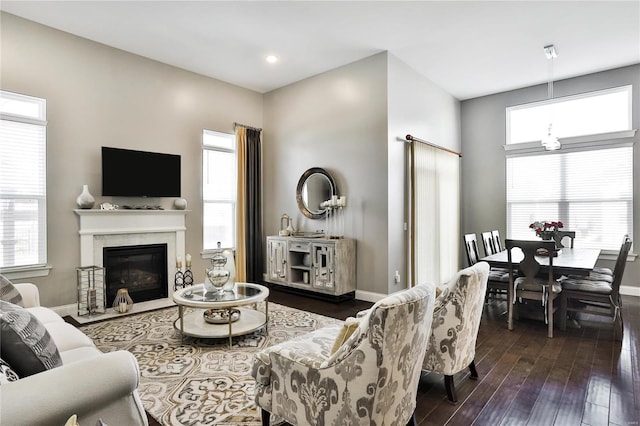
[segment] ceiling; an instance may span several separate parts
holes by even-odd
[[[457,98],[462,100],[546,82],[548,78],[548,63],[543,51],[545,45],[554,43],[559,55],[554,64],[554,79],[560,79],[640,63],[640,0],[615,1],[258,1],[10,1],[2,0],[0,10],[123,50],[263,93],[383,51],[389,52]],[[271,53],[280,57],[276,64],[269,64],[263,59]]]

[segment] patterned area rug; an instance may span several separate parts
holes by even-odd
[[[234,337],[232,349],[228,348],[228,339],[198,339],[186,337],[182,346],[180,333],[172,327],[177,315],[177,308],[173,307],[88,325],[80,327],[95,343],[100,350],[107,352],[121,349],[130,351],[137,358],[141,372],[141,383],[138,389],[145,408],[157,421],[164,425],[261,425],[260,413],[254,402],[254,379],[250,376],[253,354],[262,349],[325,326],[340,325],[341,321],[269,302],[269,317],[268,336],[263,329],[245,336]]]

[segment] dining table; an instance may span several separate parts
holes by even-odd
[[[554,271],[554,276],[567,275],[588,275],[594,268],[600,254],[601,249],[581,248],[561,248],[553,258],[552,264]],[[502,251],[482,258],[479,261],[484,261],[494,268],[509,268],[508,253],[506,249]],[[524,257],[522,251],[517,247],[512,249],[512,262],[515,264],[520,262]],[[536,260],[541,266],[542,271],[549,266],[549,255],[543,255],[541,256],[535,256]],[[513,294],[514,290],[511,285],[507,285],[507,301],[513,300]],[[507,303],[507,314],[510,319],[511,316],[509,312],[513,309],[513,303]],[[572,322],[576,328],[580,328],[579,324],[574,320]]]
[[[601,249],[583,248],[565,248],[560,249],[553,258],[553,269],[556,274],[588,275],[594,268],[600,254]],[[486,261],[491,267],[498,268],[508,268],[509,266],[507,249],[480,259],[480,261]],[[514,264],[519,263],[524,257],[522,251],[518,248],[514,248],[512,254],[512,260]],[[536,261],[540,264],[543,269],[549,265],[549,255],[536,256]]]

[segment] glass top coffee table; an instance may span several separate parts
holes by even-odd
[[[228,337],[230,348],[232,344],[232,337],[235,336],[248,334],[263,327],[267,330],[268,318],[268,301],[269,289],[259,284],[237,282],[232,291],[227,291],[222,293],[206,291],[204,284],[193,285],[174,292],[173,299],[179,309],[179,315],[173,326],[183,335],[202,338],[221,338]],[[258,303],[264,302],[264,312],[257,310]],[[196,308],[191,312],[185,314],[185,307]],[[254,304],[254,308],[248,306]]]

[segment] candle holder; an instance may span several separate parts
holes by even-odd
[[[133,301],[128,292],[128,289],[122,288],[118,290],[112,306],[115,311],[119,313],[125,313],[131,310],[133,306]]]
[[[174,279],[174,291],[178,290],[179,289],[184,288],[185,285],[184,274],[180,269],[178,269],[175,274]],[[190,278],[193,280],[193,277]]]
[[[193,281],[194,279],[193,274],[189,266],[187,266],[184,272],[183,277],[183,287],[189,286],[193,285]]]

